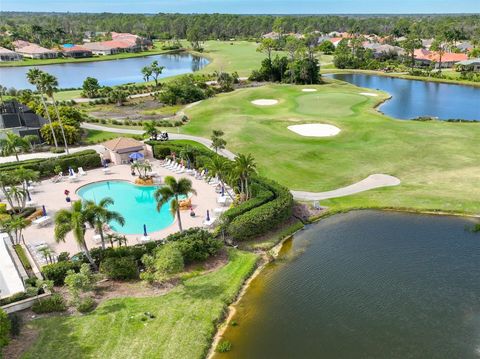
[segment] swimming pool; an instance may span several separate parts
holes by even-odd
[[[109,223],[114,231],[124,234],[143,234],[143,225],[145,224],[149,233],[161,230],[169,226],[173,223],[174,219],[170,212],[170,203],[163,205],[159,213],[156,208],[156,202],[154,198],[154,193],[158,186],[139,186],[126,181],[103,181],[89,184],[82,187],[76,192],[83,200],[93,200],[97,202],[106,197],[113,198],[114,204],[108,209],[121,213],[125,219],[125,225],[122,227],[116,222]]]

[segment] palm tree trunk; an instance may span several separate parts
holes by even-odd
[[[177,210],[176,208],[178,223],[179,227],[179,231],[182,232],[183,232],[182,224],[180,214],[180,208],[178,204],[178,195],[175,196],[177,204]]]
[[[59,113],[53,93],[52,92],[51,97],[54,107],[59,125],[60,125],[62,136],[64,141],[64,145],[66,150],[66,153],[69,154],[69,150],[66,137],[65,134],[64,129]]]
[[[58,148],[58,145],[55,133],[53,127],[52,123],[48,110],[48,108],[45,101],[43,97],[43,93],[41,91],[40,95],[42,103],[46,112],[46,116],[49,123],[53,138],[55,147]]]
[[[16,159],[17,162],[19,162],[19,159],[18,154],[16,148],[14,148],[14,152]]]
[[[245,187],[246,195],[246,199],[249,199],[250,195],[249,192],[248,179],[246,176],[245,181]]]
[[[220,178],[220,181],[222,186],[225,190],[225,191],[229,197],[233,200],[234,200],[233,196],[230,193],[226,188],[225,185],[224,181]]]
[[[92,258],[87,246],[85,242],[85,240],[83,240],[82,247],[84,253],[90,263],[95,270],[99,269],[97,267],[97,266]]]
[[[102,249],[105,250],[105,243],[103,230],[101,221],[100,223],[99,221],[97,224],[97,229],[101,238],[101,241]]]

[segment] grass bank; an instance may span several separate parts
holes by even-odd
[[[223,129],[229,149],[237,153],[251,153],[255,156],[260,173],[292,189],[317,192],[331,190],[357,182],[374,173],[383,173],[397,176],[402,182],[401,186],[373,190],[352,196],[323,201],[324,205],[342,208],[408,208],[418,210],[433,210],[463,213],[476,213],[480,211],[480,203],[476,200],[480,195],[480,189],[473,184],[480,175],[480,169],[477,164],[479,156],[480,123],[451,123],[439,121],[427,122],[396,120],[381,114],[373,108],[389,95],[379,92],[377,98],[360,95],[361,91],[374,92],[345,83],[330,81],[323,85],[315,86],[317,93],[304,93],[301,86],[273,85],[236,91],[209,99],[186,111],[191,121],[181,128],[182,132],[209,138],[212,129]],[[302,137],[288,130],[289,124],[324,123],[334,125],[342,129],[338,136],[326,138]],[[276,99],[280,102],[276,106],[262,107],[253,105],[251,101],[257,99]]]
[[[40,330],[39,338],[22,358],[67,358],[71,359],[82,358],[203,358],[207,352],[219,321],[223,316],[227,307],[236,297],[246,278],[253,272],[257,259],[256,255],[231,249],[228,264],[214,272],[189,279],[163,296],[143,298],[122,298],[109,300],[103,303],[90,314],[81,316],[60,316],[34,321],[32,325]],[[148,321],[140,321],[140,316],[147,311],[153,313],[156,318]]]

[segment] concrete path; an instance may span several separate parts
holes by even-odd
[[[87,129],[105,131],[114,133],[125,134],[130,134],[143,135],[146,131],[133,129],[115,128],[107,127],[89,123],[82,123],[81,127]],[[211,140],[196,136],[189,135],[183,134],[177,134],[169,132],[169,138],[173,140],[190,140],[204,145],[209,148],[211,148],[212,142]],[[235,158],[235,154],[225,149],[217,151],[219,154],[225,157],[233,160]]]
[[[373,174],[364,179],[363,180],[348,186],[334,190],[325,192],[313,192],[295,191],[291,191],[295,199],[300,200],[315,201],[346,196],[355,194],[377,188],[393,186],[398,186],[401,182],[398,178],[384,174]]]

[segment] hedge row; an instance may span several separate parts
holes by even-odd
[[[72,154],[46,159],[34,159],[17,162],[9,162],[4,164],[0,164],[0,171],[12,171],[21,167],[39,172],[41,177],[48,177],[56,174],[54,170],[58,165],[61,168],[63,172],[67,172],[69,167],[76,169],[81,166],[84,170],[100,167],[101,165],[101,159],[98,153],[93,150],[84,150],[86,151],[77,152]]]
[[[224,228],[229,236],[236,240],[245,240],[265,233],[274,228],[291,216],[293,205],[293,198],[288,188],[282,186],[274,181],[261,177],[252,178],[251,188],[254,196],[249,200],[229,209],[222,215],[225,220]],[[163,159],[169,156],[174,152],[178,155],[185,147],[185,145],[172,143],[166,143],[150,142],[155,157]],[[202,157],[212,157],[216,155],[213,151],[193,146],[192,150],[193,160],[197,168],[202,161]]]
[[[228,234],[234,239],[240,241],[248,239],[265,233],[274,228],[291,217],[293,208],[293,197],[288,189],[273,181],[263,178],[257,178],[257,182],[262,184],[274,193],[275,199],[244,213],[238,216],[229,223],[226,228]]]

